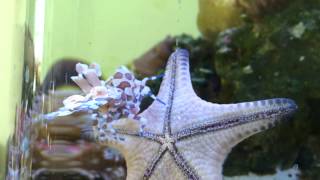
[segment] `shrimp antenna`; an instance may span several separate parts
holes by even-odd
[[[147,80],[153,80],[160,79],[164,77],[164,73],[154,76],[148,77]]]
[[[152,92],[149,92],[148,95],[149,96],[153,99],[159,102],[164,105],[166,105],[165,102],[164,102],[160,99],[155,96]]]
[[[160,79],[164,77],[164,74],[163,73],[155,76],[153,76],[144,78],[141,80],[144,85],[147,81]]]

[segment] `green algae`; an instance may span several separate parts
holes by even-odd
[[[216,53],[214,58],[217,72],[223,81],[222,88],[221,95],[227,92],[228,96],[221,96],[220,101],[228,102],[241,101],[278,97],[288,97],[294,99],[299,106],[299,111],[294,115],[293,120],[282,124],[275,128],[252,137],[235,147],[225,164],[225,174],[233,175],[238,174],[244,174],[250,171],[257,173],[269,173],[274,171],[276,167],[287,168],[294,164],[298,164],[304,179],[319,179],[320,147],[320,135],[318,118],[320,114],[317,107],[320,102],[320,79],[318,75],[320,71],[320,5],[319,1],[311,1],[307,3],[297,0],[282,11],[265,17],[257,24],[250,20],[243,26],[237,29],[229,35],[230,41],[226,46],[230,47],[230,51],[223,53]],[[220,50],[221,45],[215,47]],[[245,70],[250,67],[249,73]]]

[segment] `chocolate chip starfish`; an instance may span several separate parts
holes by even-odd
[[[222,165],[232,147],[244,139],[254,134],[272,127],[280,120],[292,114],[297,108],[296,104],[291,99],[281,98],[233,104],[214,104],[200,99],[193,90],[189,70],[189,55],[187,51],[182,49],[177,49],[170,57],[166,68],[165,75],[160,88],[157,98],[163,100],[165,105],[156,101],[139,115],[148,120],[143,132],[139,131],[139,126],[136,120],[124,119],[120,119],[113,124],[118,137],[112,140],[106,140],[105,136],[112,135],[108,132],[103,130],[106,126],[102,122],[97,125],[97,135],[100,142],[114,147],[122,152],[127,164],[127,180],[140,179],[172,179],[176,180],[183,179],[202,179],[219,180],[223,179],[222,172]]]

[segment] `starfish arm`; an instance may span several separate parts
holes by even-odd
[[[149,160],[152,159],[160,147],[158,143],[141,138],[137,137],[130,136],[124,135],[120,135],[122,140],[122,142],[117,141],[119,142],[113,143],[115,142],[106,141],[102,142],[102,144],[106,143],[105,144],[116,149],[120,151],[120,152],[124,157],[126,161],[127,173],[127,180],[139,180],[143,178],[141,177],[144,177],[145,170],[149,167]]]
[[[189,164],[188,163],[181,154],[180,154],[175,146],[173,146],[173,147],[169,149],[169,151],[173,158],[175,162],[184,173],[185,171],[185,175],[187,179],[190,179],[195,180],[199,179],[198,175],[195,173],[194,169],[190,168]]]
[[[127,173],[126,180],[138,180],[142,179],[145,175],[146,169],[150,168],[150,164],[149,160],[155,157],[155,153],[160,149],[160,145],[158,142],[150,140],[146,138],[142,138],[136,134],[139,134],[137,130],[136,132],[131,132],[127,134],[119,132],[115,135],[113,139],[111,138],[102,140],[100,137],[100,143],[114,148],[118,150],[124,157],[126,161]],[[109,133],[107,136],[112,137],[112,134]]]
[[[158,163],[154,170],[149,179],[152,180],[183,180],[188,179],[186,175],[177,165],[171,154],[166,151],[163,156]]]
[[[185,97],[191,99],[198,98],[193,89],[190,76],[189,67],[189,54],[187,50],[181,49],[177,49],[169,58],[164,75],[157,98],[164,102],[164,104],[157,101],[155,101],[149,106],[147,110],[146,110],[139,115],[147,119],[152,119],[153,124],[148,124],[148,128],[152,129],[154,132],[161,133],[163,130],[163,120],[169,118],[165,115],[169,115],[168,109],[175,109],[173,102],[174,102],[173,98],[176,99],[181,99]]]
[[[246,138],[261,131],[265,130],[274,126],[274,124],[284,117],[291,115],[297,108],[296,104],[291,100],[281,98],[283,99],[274,99],[226,105],[207,104],[207,108],[202,109],[198,115],[206,114],[206,117],[198,119],[197,123],[188,125],[173,135],[177,141],[176,145],[182,155],[202,179],[222,179],[222,166],[225,159],[232,148],[241,141]]]
[[[193,123],[185,126],[188,126],[181,129],[179,132],[175,134],[176,139],[181,139],[189,137],[194,135],[223,130],[232,128],[232,134],[239,137],[244,138],[261,131],[273,127],[275,123],[279,121],[285,117],[290,116],[297,108],[296,104],[292,100],[284,98],[277,98],[275,99],[271,99],[251,102],[247,102],[234,104],[218,105],[210,103],[207,103],[206,107],[201,108],[198,113],[199,117],[197,119],[195,116],[196,121],[190,121]]]
[[[158,152],[158,154],[157,152],[153,158],[152,157],[151,163],[150,163],[145,171],[143,178],[143,179],[147,179],[151,177],[152,173],[153,173],[156,166],[159,162],[163,156],[165,154],[166,150],[165,148],[160,148]]]
[[[174,96],[178,96],[181,94],[188,93],[189,95],[196,96],[192,86],[190,73],[189,68],[190,70],[189,63],[189,54],[187,50],[183,49],[178,49],[173,53],[172,53],[168,60],[163,80],[161,84],[159,92],[157,96],[159,99],[168,100],[168,94],[171,94],[166,91],[174,91]]]

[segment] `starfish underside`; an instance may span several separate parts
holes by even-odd
[[[114,139],[106,139],[105,137],[111,135],[110,132],[104,131],[105,124],[99,122],[97,135],[100,142],[114,147],[121,151],[125,158],[128,170],[127,175],[127,180],[136,179],[172,179],[176,180],[181,179],[214,179],[218,180],[222,179],[222,165],[232,147],[244,139],[254,134],[272,127],[284,117],[291,115],[297,108],[296,104],[290,99],[282,98],[232,104],[218,104],[210,103],[200,99],[196,94],[192,87],[189,69],[189,55],[187,51],[182,49],[177,49],[170,57],[166,68],[165,75],[160,88],[157,98],[165,102],[165,105],[155,101],[144,111],[139,115],[148,120],[143,132],[140,132],[136,121],[128,119],[121,119],[112,125],[116,130],[118,138]]]

